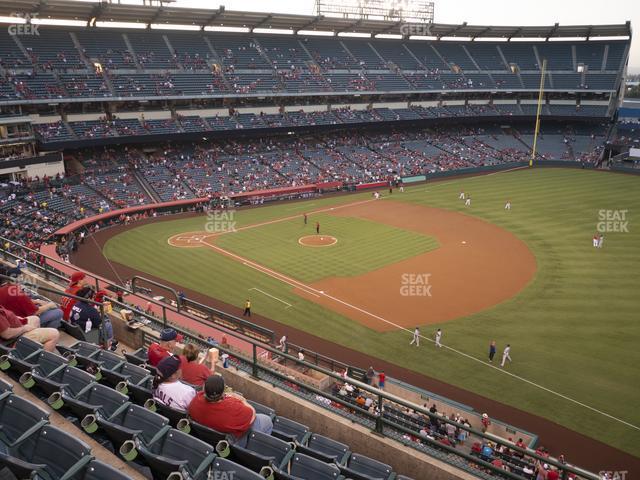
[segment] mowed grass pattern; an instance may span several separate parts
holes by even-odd
[[[296,279],[308,283],[330,277],[359,275],[432,250],[439,245],[435,239],[417,233],[362,219],[338,217],[323,213],[312,215],[305,227],[302,217],[222,235],[215,239],[216,245]],[[315,222],[320,222],[321,235],[331,235],[339,241],[334,245],[325,247],[312,247],[300,245],[299,238],[309,235],[315,235]]]
[[[640,298],[637,285],[640,268],[640,206],[640,177],[566,169],[534,169],[434,183],[408,188],[404,194],[394,194],[393,201],[403,201],[454,210],[483,218],[512,232],[527,243],[536,256],[538,270],[535,278],[521,294],[487,311],[440,325],[444,332],[443,343],[485,362],[490,340],[495,339],[500,348],[511,342],[513,362],[506,371],[565,395],[636,426],[640,424],[640,367],[640,320]],[[171,234],[203,229],[202,218],[152,224],[131,230],[109,241],[104,251],[109,258],[240,306],[252,286],[267,291],[295,306],[289,309],[269,298],[253,298],[256,312],[339,343],[550,419],[640,457],[640,431],[578,405],[489,366],[445,349],[435,349],[427,341],[421,349],[409,348],[410,333],[402,331],[379,334],[291,294],[290,287],[212,251],[174,249],[165,242]],[[286,204],[238,212],[237,218],[239,226],[371,197],[367,194],[319,200],[306,204]],[[600,210],[628,210],[629,233],[605,233],[604,248],[597,251],[591,245]],[[472,194],[472,206],[467,209],[457,197],[461,189]],[[379,254],[374,243],[366,249],[370,256]],[[503,208],[509,198],[514,208],[508,213]],[[433,332],[425,328],[422,332],[430,337]],[[493,272],[486,272],[488,283]]]

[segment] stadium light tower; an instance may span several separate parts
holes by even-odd
[[[531,158],[529,164],[532,168],[536,153],[537,145],[537,141],[539,133],[540,125],[540,119],[542,107],[543,100],[545,79],[547,60],[545,57],[543,61],[541,72],[540,84],[538,100],[535,127]]]

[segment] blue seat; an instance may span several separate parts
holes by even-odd
[[[335,480],[344,478],[340,470],[337,465],[324,462],[300,453],[296,453],[291,460],[288,473],[281,475],[277,471],[276,478],[283,478],[287,480],[291,479],[298,480],[304,480],[308,479],[319,480]]]
[[[175,472],[179,472],[191,479],[198,480],[207,478],[209,468],[216,456],[212,446],[185,433],[173,429],[149,445],[139,445],[139,451],[151,469],[155,479],[164,478]]]
[[[250,400],[246,400],[254,409],[258,414],[263,414],[269,416],[272,420],[274,419],[276,415],[275,410],[271,408],[261,404]]]
[[[16,342],[14,347],[8,354],[4,355],[0,358],[0,369],[5,370],[12,370],[22,374],[33,369],[38,363],[38,357],[42,351],[42,345],[21,335]]]
[[[269,435],[258,432],[251,432],[248,436],[246,447],[242,447],[236,444],[231,446],[231,459],[241,464],[246,466],[252,470],[258,472],[264,467],[271,466],[277,469],[282,469],[289,461],[295,452],[293,444]]]
[[[308,438],[311,434],[309,427],[284,417],[277,416],[273,421],[273,435],[283,440],[291,442],[296,442],[300,444],[305,444]]]
[[[245,467],[224,458],[217,457],[212,464],[212,473],[214,474],[213,478],[232,478],[235,480],[264,480],[263,476]]]
[[[179,422],[187,417],[187,412],[182,411],[165,405],[160,402],[154,399],[146,402],[144,407],[165,417],[169,419],[170,425],[175,428],[177,428]]]
[[[48,351],[43,351],[38,358],[38,364],[30,371],[23,374],[20,378],[20,382],[23,387],[29,389],[33,387],[36,383],[34,376],[39,378],[48,377],[54,375],[56,372],[61,371],[69,365],[68,360],[62,356]]]
[[[306,445],[297,445],[297,451],[316,458],[326,462],[334,462],[340,464],[344,463],[348,458],[350,451],[349,447],[345,444],[336,441],[328,437],[316,434],[312,434],[309,438]]]
[[[128,403],[126,407],[118,410],[108,418],[99,417],[97,420],[98,425],[111,441],[116,451],[120,450],[123,444],[128,441],[139,442],[143,444],[148,445],[155,441],[157,437],[167,433],[170,429],[169,422],[167,418],[135,404]],[[135,456],[125,459],[129,460],[133,460]]]
[[[129,402],[128,397],[104,385],[94,383],[81,391],[78,395],[72,397],[66,396],[66,390],[63,391],[63,398],[65,406],[76,416],[84,421],[86,416],[91,416],[104,418],[108,418]],[[93,433],[87,429],[88,425],[83,425],[88,432]]]
[[[92,459],[88,445],[60,429],[47,424],[35,433],[23,439],[14,446],[10,447],[6,453],[0,453],[0,467],[6,466],[19,478],[31,478],[35,474],[39,478],[49,480],[58,480],[63,478],[74,478],[79,472],[83,471],[86,466]]]
[[[14,446],[28,436],[33,434],[48,423],[49,413],[23,398],[16,395],[10,395],[0,400],[0,442],[6,449]]]
[[[383,463],[365,456],[357,454],[352,454],[348,460],[346,466],[340,466],[340,469],[343,475],[348,478],[354,480],[387,480],[392,478],[393,472],[392,467]]]
[[[38,368],[33,370],[31,374],[37,386],[47,394],[51,395],[57,392],[63,393],[65,397],[74,397],[90,386],[95,383],[95,378],[90,374],[75,367],[67,366],[62,369],[56,369],[47,375]]]
[[[12,392],[13,390],[13,385],[8,382],[7,382],[2,379],[0,379],[0,394],[7,392]]]

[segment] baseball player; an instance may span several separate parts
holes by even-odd
[[[464,200],[465,200],[465,195],[464,191],[461,191],[459,195],[459,199]]]
[[[511,202],[512,201],[508,200],[507,201],[504,208],[506,210],[511,210]]]
[[[399,189],[400,193],[404,193],[404,186],[402,185],[400,185]]]
[[[306,226],[308,222],[308,217],[306,213],[304,213],[304,225]]]
[[[467,206],[467,207],[471,205],[471,196],[469,195],[467,195],[465,202],[465,206]]]
[[[418,347],[419,347],[420,336],[420,332],[418,327],[416,327],[414,331],[412,341],[410,342],[410,346],[411,345],[415,344],[417,348]]]
[[[318,222],[316,222],[316,233],[319,234],[320,234],[320,223]]]
[[[510,344],[507,344],[503,352],[501,364],[501,367],[504,367],[507,360],[510,362],[512,362],[512,360],[510,356]]]
[[[593,235],[593,247],[598,249],[599,237],[597,233]]]
[[[442,346],[441,342],[442,332],[440,328],[438,328],[435,335],[435,346],[439,348],[443,347]]]
[[[597,249],[598,248],[602,248],[603,244],[604,237],[601,233],[598,237]]]

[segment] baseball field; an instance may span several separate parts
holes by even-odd
[[[638,293],[640,265],[640,178],[629,175],[565,169],[527,169],[510,172],[422,184],[373,200],[371,192],[285,203],[135,226],[107,240],[102,251],[109,260],[240,308],[250,298],[254,313],[338,344],[545,418],[640,458],[640,297]],[[410,347],[411,332],[418,325],[424,337],[420,348]],[[502,348],[510,343],[512,362],[500,367]],[[494,363],[488,363],[488,345],[494,339],[499,349]],[[442,328],[444,348],[435,348],[432,341],[436,328]],[[601,248],[594,248],[592,238],[598,230],[604,237]],[[459,198],[461,191],[472,198],[469,207]],[[512,210],[503,208],[510,199]]]

